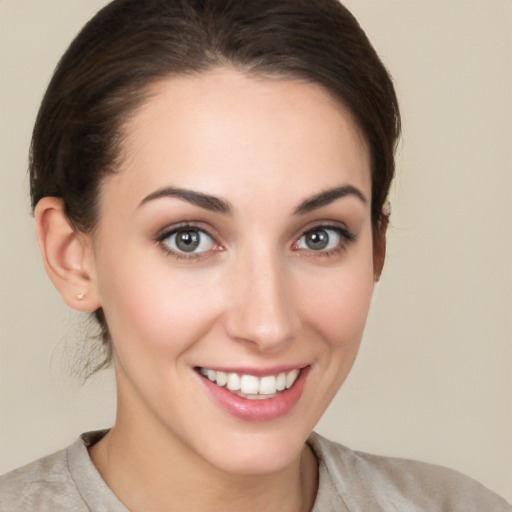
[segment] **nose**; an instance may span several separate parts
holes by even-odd
[[[231,270],[229,279],[231,291],[229,305],[226,315],[226,328],[230,337],[255,347],[260,351],[268,353],[277,352],[287,346],[297,335],[300,329],[300,317],[297,310],[291,276],[284,263],[275,255],[261,252],[250,257],[240,259]]]

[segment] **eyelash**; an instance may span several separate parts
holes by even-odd
[[[328,250],[320,250],[316,251],[312,249],[302,249],[298,247],[294,250],[307,252],[310,257],[325,257],[334,256],[339,254],[347,249],[349,245],[356,241],[356,235],[352,233],[345,227],[329,224],[319,224],[307,229],[306,229],[293,245],[294,249],[299,243],[301,239],[311,233],[322,231],[333,231],[339,236],[340,240],[336,247]]]
[[[187,222],[179,225],[164,229],[155,237],[155,241],[169,257],[171,256],[178,260],[186,260],[184,261],[197,260],[203,258],[211,252],[220,252],[222,247],[208,231],[190,222]],[[352,233],[346,228],[338,225],[326,224],[319,224],[304,230],[298,239],[292,244],[292,250],[296,252],[304,252],[309,253],[308,256],[327,257],[336,255],[346,250],[350,244],[356,241],[356,235]],[[210,238],[215,248],[211,250],[195,253],[190,253],[182,252],[171,249],[165,241],[175,234],[187,230],[200,232]],[[321,250],[305,249],[296,247],[302,238],[315,231],[334,231],[340,238],[340,243],[335,247],[328,250]]]
[[[166,228],[157,235],[155,239],[156,243],[161,247],[168,256],[172,256],[178,260],[183,260],[188,261],[193,260],[197,260],[207,255],[210,251],[206,251],[198,253],[189,253],[177,251],[170,248],[164,241],[168,239],[172,236],[180,232],[187,231],[196,231],[209,237],[217,248],[213,249],[214,252],[219,252],[221,246],[216,242],[215,238],[204,229],[190,222],[187,222],[170,228]]]

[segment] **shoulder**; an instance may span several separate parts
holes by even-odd
[[[87,448],[103,437],[107,430],[84,433],[71,445],[66,449],[55,453],[15,470],[0,477],[0,512],[26,512],[30,511],[47,512],[87,512],[93,510],[115,512],[129,512],[111,491],[98,472],[89,456]]]
[[[45,457],[5,474],[0,477],[0,486],[1,490],[0,507],[1,512],[12,512],[33,510],[44,511],[55,511],[74,510],[78,512],[87,510],[75,486],[68,467],[66,450],[62,450],[51,455]]]
[[[381,456],[355,451],[313,433],[309,442],[336,490],[341,495],[349,510],[380,510],[384,511],[407,510],[413,512],[427,511],[434,512],[512,512],[512,507],[503,499],[474,480],[451,469],[411,460]]]

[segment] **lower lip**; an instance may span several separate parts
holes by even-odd
[[[305,383],[311,367],[307,367],[302,369],[297,379],[294,383],[292,387],[281,392],[276,397],[259,400],[254,400],[243,398],[231,392],[224,387],[220,387],[201,375],[198,375],[208,391],[221,408],[233,416],[246,421],[267,421],[279,418],[290,412],[296,405],[303,393]]]

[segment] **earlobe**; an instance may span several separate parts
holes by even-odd
[[[67,305],[76,310],[84,312],[92,312],[100,307],[95,285],[92,256],[87,237],[74,229],[69,222],[65,213],[62,199],[53,197],[44,197],[37,204],[34,212],[36,232],[45,270]]]

